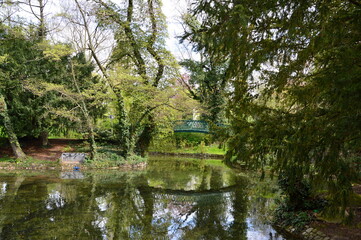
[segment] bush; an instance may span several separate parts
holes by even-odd
[[[115,167],[119,167],[126,164],[135,165],[146,161],[146,158],[142,158],[141,156],[133,155],[130,156],[126,159],[115,152],[109,151],[101,151],[97,153],[96,159],[92,160],[86,160],[85,164],[90,167],[93,168],[100,168]]]
[[[281,190],[287,197],[285,200],[287,205],[294,211],[301,210],[305,209],[305,208],[304,204],[306,200],[310,198],[311,192],[311,186],[309,182],[304,178],[298,178],[297,176],[289,174],[290,173],[281,172],[278,179],[278,184]]]
[[[171,152],[176,149],[176,142],[174,137],[170,135],[164,137],[156,136],[152,141],[149,149],[150,151],[165,152]]]
[[[211,136],[208,134],[200,133],[184,132],[186,133],[180,132],[174,134],[175,139],[177,148],[188,147],[193,147],[198,145],[202,143],[200,142],[204,142],[207,146],[208,145],[211,143]]]
[[[274,224],[284,227],[288,226],[292,226],[293,227],[298,231],[302,230],[307,225],[311,222],[314,218],[313,212],[307,211],[289,211],[289,205],[288,207],[284,202],[279,204],[277,209],[275,210],[274,219]]]
[[[86,160],[85,164],[90,167],[95,168],[114,167],[118,167],[126,162],[124,158],[121,156],[113,152],[98,152],[96,156],[96,159],[92,160]]]
[[[310,183],[307,179],[303,178],[298,178],[289,174],[285,174],[285,172],[280,173],[278,180],[278,184],[284,196],[283,200],[278,200],[277,203],[278,207],[275,211],[274,218],[274,223],[278,225],[285,226],[292,226],[297,230],[301,230],[307,225],[314,219],[314,213],[321,211],[325,208],[327,204],[326,200],[320,197],[316,196],[312,196],[311,191],[311,187]]]
[[[95,137],[97,141],[102,142],[109,143],[113,143],[117,142],[117,140],[115,136],[112,132],[111,129],[104,129],[98,128],[94,130],[95,132]]]
[[[144,162],[146,162],[147,158],[142,157],[138,155],[132,155],[128,157],[126,161],[127,164],[131,164],[133,165],[138,164]]]

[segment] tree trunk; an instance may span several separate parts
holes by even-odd
[[[119,93],[117,96],[118,106],[117,104],[118,119],[118,123],[115,128],[117,139],[119,142],[119,146],[121,150],[121,155],[125,158],[127,158],[133,151],[132,137],[130,131],[127,115],[127,113],[125,109],[124,102],[122,97]]]
[[[72,79],[75,87],[76,87],[78,93],[81,97],[80,100],[81,104],[78,104],[83,114],[84,120],[87,126],[88,134],[89,134],[88,139],[88,140],[90,144],[90,159],[95,159],[97,151],[96,150],[96,144],[94,134],[94,130],[90,115],[85,102],[83,98],[75,75],[73,63],[71,62]]]
[[[90,159],[95,159],[97,151],[96,150],[96,144],[94,135],[94,131],[91,121],[90,123],[90,119],[87,120],[88,124],[89,132],[90,137],[89,135],[90,147]]]
[[[3,118],[5,130],[8,136],[8,138],[14,154],[16,158],[21,160],[26,158],[26,156],[21,147],[18,141],[18,139],[13,129],[12,123],[10,118],[8,114],[7,104],[3,96],[0,95],[0,114]]]
[[[145,153],[148,149],[150,144],[153,137],[153,134],[155,129],[155,125],[153,117],[150,115],[149,114],[148,119],[149,123],[146,124],[144,128],[137,141],[136,146],[136,153],[142,156],[143,158],[145,155]]]
[[[44,12],[45,4],[47,4],[42,1],[44,0],[38,0],[39,4],[39,12],[40,14],[39,19],[40,23],[39,24],[38,35],[41,40],[44,40],[46,35],[45,18]]]
[[[43,147],[46,146],[48,146],[48,135],[49,135],[48,131],[45,130],[40,133],[40,137],[41,143]]]

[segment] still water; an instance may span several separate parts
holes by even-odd
[[[269,225],[264,222],[267,215],[267,208],[271,203],[269,198],[264,198],[271,186],[267,183],[259,185],[252,183],[247,176],[238,174],[214,161],[197,160],[163,159],[159,158],[150,160],[146,169],[139,171],[121,171],[117,170],[99,171],[55,172],[0,172],[0,240],[23,239],[163,239],[222,239],[279,240],[286,239],[281,236]]]

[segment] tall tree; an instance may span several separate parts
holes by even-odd
[[[22,47],[18,43],[16,35],[19,34],[16,29],[11,29],[1,24],[0,27],[1,40],[0,43],[1,48],[0,49],[0,114],[1,118],[3,124],[15,157],[21,160],[25,158],[26,156],[21,147],[19,143],[15,128],[13,119],[11,117],[11,110],[9,110],[9,102],[11,102],[11,99],[7,98],[7,94],[9,91],[9,89],[18,89],[19,85],[21,81],[21,77],[13,73],[14,67],[17,62],[12,54],[13,47]]]
[[[306,178],[314,182],[321,181],[318,187],[326,187],[330,190],[334,204],[344,206],[336,211],[344,215],[351,191],[351,182],[354,176],[352,159],[356,158],[361,146],[360,112],[361,70],[361,36],[360,5],[358,1],[344,1],[334,0],[325,2],[317,0],[309,1],[232,1],[232,3],[212,0],[203,0],[193,5],[192,13],[194,18],[201,19],[201,26],[197,29],[188,29],[183,38],[194,42],[197,48],[207,52],[215,62],[229,61],[228,78],[234,89],[229,105],[229,115],[235,135],[230,139],[230,149],[227,155],[229,160],[235,162],[246,162],[249,166],[262,167],[269,163],[276,172],[285,172],[291,187]],[[297,200],[297,195],[289,191],[290,203]]]
[[[93,107],[89,109],[90,104],[94,106],[94,91],[89,95],[89,88],[101,90],[98,86],[98,78],[92,76],[93,66],[85,60],[83,53],[71,58],[71,51],[68,46],[61,44],[53,44],[46,40],[44,35],[39,36],[38,28],[15,26],[3,26],[0,55],[2,59],[0,66],[2,73],[1,90],[6,113],[4,117],[9,125],[12,121],[12,127],[7,128],[13,130],[15,135],[22,137],[36,137],[41,136],[43,145],[47,145],[48,132],[52,130],[56,133],[67,131],[72,128],[77,130],[81,129],[80,121],[73,121],[79,119],[73,114],[78,114],[77,110],[81,110],[80,115],[87,130],[92,148],[92,157],[95,152],[95,145],[91,119],[103,112],[101,107]],[[59,89],[77,93],[78,98],[64,98]],[[13,146],[20,146],[18,143]],[[16,156],[20,155],[15,152]]]
[[[22,149],[20,145],[17,137],[14,131],[13,125],[9,116],[8,112],[7,103],[6,103],[4,98],[1,93],[1,89],[0,92],[0,116],[3,118],[2,121],[4,125],[5,131],[7,135],[12,149],[14,154],[17,159],[21,160],[25,159],[26,156]]]
[[[153,136],[156,124],[153,113],[157,106],[144,106],[141,102],[137,101],[132,102],[131,107],[127,109],[121,96],[122,90],[117,86],[128,79],[138,78],[135,84],[141,88],[147,89],[150,91],[155,91],[165,89],[171,76],[173,64],[171,54],[164,48],[165,26],[164,17],[161,12],[161,2],[153,0],[145,1],[146,2],[129,0],[123,5],[117,5],[110,1],[94,0],[99,6],[97,14],[100,21],[113,29],[117,43],[112,55],[111,65],[120,69],[124,72],[123,76],[124,80],[119,78],[112,79],[110,85],[118,100],[118,134],[121,145],[124,151],[123,154],[125,156],[135,151],[143,156],[147,149]],[[137,120],[131,122],[130,115],[134,116],[132,112],[138,112],[137,116]],[[145,101],[152,102],[152,96],[148,95]],[[157,105],[162,106],[166,103]]]
[[[28,64],[28,71],[31,72],[32,77],[36,76],[42,78],[48,78],[48,81],[52,81],[53,75],[45,70],[51,68],[55,67],[42,59],[41,52],[35,49],[35,44],[45,42],[48,32],[46,17],[45,8],[48,3],[48,0],[27,0],[25,1],[7,1],[1,8],[11,13],[7,17],[3,16],[7,19],[9,28],[21,28],[24,35],[27,39],[28,43],[34,44],[32,48],[23,60],[29,61]],[[42,145],[47,145],[50,125],[49,121],[40,118],[45,111],[44,104],[49,99],[33,99],[35,98],[27,93],[22,94],[22,97],[20,106],[22,113],[20,113],[29,115],[33,120],[31,125],[36,127],[29,127],[26,123],[24,128],[30,130],[26,135],[30,135],[36,137],[40,137]],[[18,112],[19,108],[18,108],[13,112]],[[13,103],[10,107],[15,107]],[[42,49],[41,48],[40,44],[38,50]],[[49,71],[53,73],[55,71]],[[22,56],[18,54],[17,56]]]

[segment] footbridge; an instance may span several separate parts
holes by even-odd
[[[173,127],[174,132],[191,132],[206,133],[210,133],[209,126],[207,122],[202,120],[178,120],[174,122],[174,129]]]

